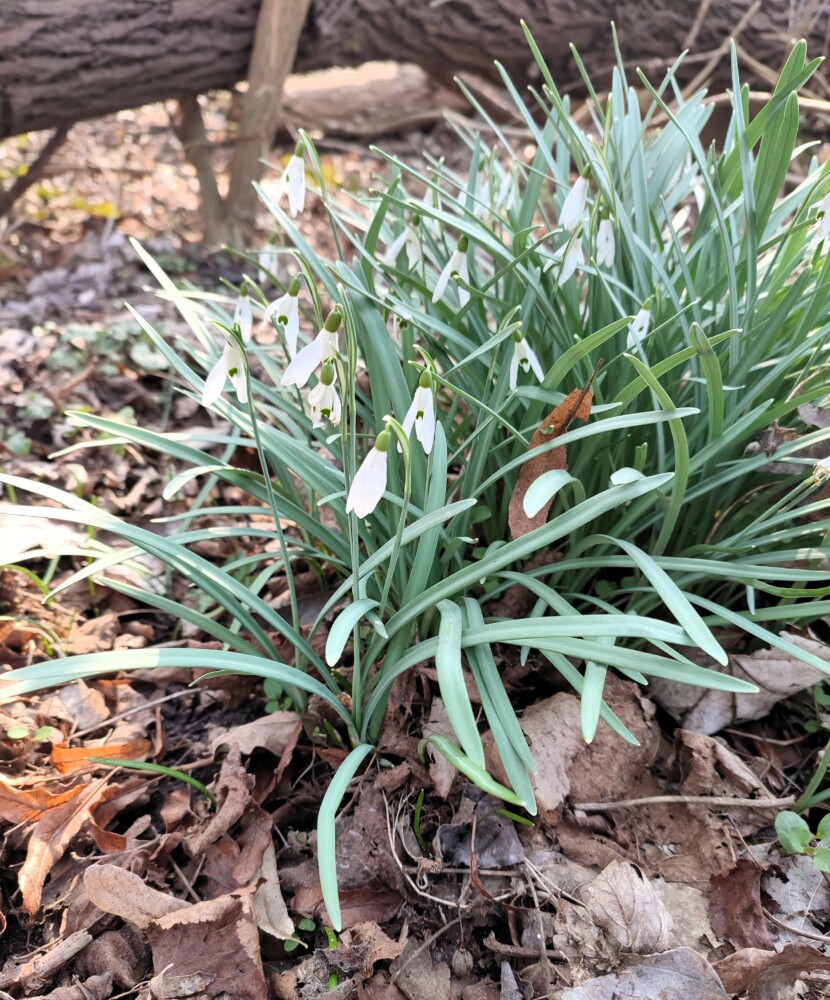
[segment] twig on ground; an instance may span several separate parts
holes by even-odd
[[[790,933],[812,940],[825,943],[830,943],[830,936],[818,934],[818,933],[800,929],[781,921],[775,917],[765,909],[763,909],[764,916],[771,922],[780,928]]]
[[[784,809],[794,804],[795,796],[773,799],[732,798],[725,796],[660,795],[634,799],[629,799],[606,802],[573,803],[572,809],[587,812],[601,812],[657,804],[674,804],[707,805],[719,808],[728,807],[735,807],[759,809]]]
[[[62,127],[55,130],[33,162],[27,169],[24,174],[16,178],[6,191],[0,192],[0,217],[6,215],[21,196],[34,184],[42,178],[49,160],[66,139],[69,131],[69,127]]]

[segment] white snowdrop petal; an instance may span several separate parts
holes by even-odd
[[[527,359],[531,369],[540,382],[544,380],[544,373],[536,355],[532,348],[527,344],[526,351]]]
[[[351,485],[346,504],[346,513],[353,512],[362,519],[372,512],[380,501],[386,488],[387,470],[387,452],[379,450],[373,447],[356,473]]]
[[[388,247],[382,258],[384,263],[389,265],[393,265],[408,239],[408,231],[406,227],[393,241]]]
[[[612,267],[615,256],[615,237],[613,225],[610,219],[602,219],[600,223],[597,235],[597,253],[596,257],[598,265]]]
[[[287,189],[290,213],[294,218],[303,211],[305,200],[305,166],[303,157],[292,156],[286,169],[287,177]]]
[[[435,287],[432,298],[433,303],[439,302],[443,296],[453,272],[456,269],[455,254],[450,258],[439,276],[438,280]]]
[[[574,230],[580,223],[584,214],[587,202],[588,184],[587,178],[579,177],[565,198],[559,220],[560,225],[569,232]]]
[[[227,376],[226,358],[224,353],[210,371],[205,381],[205,386],[202,394],[201,401],[203,406],[208,407],[215,403],[220,396],[223,390]]]
[[[520,359],[518,351],[518,344],[514,344],[514,349],[511,358],[509,376],[509,386],[512,391],[516,389],[518,384],[518,372]]]
[[[323,360],[324,344],[321,333],[318,336],[295,355],[287,367],[281,379],[281,384],[287,386],[295,385],[301,387],[305,385],[311,375]]]
[[[431,453],[435,437],[436,421],[434,407],[432,400],[432,394],[430,390],[426,390],[430,396],[429,405],[424,408],[422,417],[416,419],[415,424],[416,435],[427,455]]]
[[[250,342],[252,334],[253,318],[251,301],[246,294],[238,299],[234,316],[234,324],[239,326],[243,342],[246,344]]]

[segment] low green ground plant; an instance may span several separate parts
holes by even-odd
[[[169,457],[180,470],[166,486],[168,500],[193,479],[200,483],[195,503],[160,531],[139,527],[50,485],[2,475],[0,481],[41,501],[11,510],[93,526],[130,544],[87,564],[62,586],[92,577],[197,628],[223,644],[222,650],[164,648],[68,657],[11,672],[3,690],[17,695],[69,680],[140,667],[200,667],[262,676],[271,697],[301,708],[315,695],[335,712],[349,754],[330,782],[317,821],[321,881],[331,922],[339,928],[334,832],[336,812],[349,782],[374,752],[394,681],[414,665],[432,660],[456,739],[433,735],[427,742],[484,790],[534,814],[533,758],[501,679],[493,646],[545,659],[580,695],[585,739],[607,724],[628,742],[635,738],[602,698],[609,670],[647,685],[651,677],[734,692],[752,687],[720,670],[730,657],[719,636],[742,634],[745,650],[765,645],[825,670],[829,664],[780,633],[803,628],[830,611],[826,498],[816,490],[830,468],[830,428],[806,426],[799,409],[826,403],[830,334],[830,175],[799,140],[798,94],[817,67],[796,44],[768,103],[753,117],[735,65],[732,120],[720,148],[704,147],[701,136],[712,112],[702,92],[684,99],[672,68],[659,84],[627,79],[621,59],[608,96],[596,95],[587,74],[591,127],[578,125],[528,32],[543,84],[526,99],[502,76],[534,145],[529,160],[493,121],[487,134],[458,127],[469,148],[469,169],[460,174],[438,161],[421,170],[389,155],[373,189],[351,198],[329,192],[314,144],[305,135],[286,171],[287,212],[273,193],[261,192],[279,230],[275,254],[251,258],[253,275],[237,297],[179,287],[140,247],[138,251],[193,333],[171,344],[138,315],[140,327],[167,361],[178,388],[215,411],[216,430],[164,433],[85,413],[70,418],[101,433],[97,445],[133,444]],[[185,577],[199,600],[185,601],[108,576],[108,569],[148,552]],[[311,630],[303,627],[291,569],[300,563],[335,581]],[[308,177],[330,220],[335,257],[313,250],[298,224]],[[529,447],[539,424],[568,398],[584,404],[591,388],[590,420],[561,421],[542,443]],[[516,621],[494,613],[499,598],[518,582],[532,593],[532,612]],[[219,566],[192,551],[195,542],[238,538],[241,554]],[[545,469],[512,504],[521,527],[511,532],[511,501],[521,468],[542,457]],[[213,502],[218,481],[244,490],[251,504],[224,508]],[[480,731],[492,730],[507,784],[488,770]],[[268,600],[268,583],[284,573],[291,607],[284,616]],[[768,454],[755,444],[760,433],[777,424],[796,428]],[[257,450],[261,472],[238,469],[230,460],[239,445]],[[274,529],[249,527],[264,506],[273,512]],[[465,670],[478,691],[483,717],[471,705]],[[799,470],[786,476],[767,469],[773,459]],[[552,502],[548,520],[521,528]],[[312,639],[326,627],[325,652]],[[285,293],[268,305],[275,284]]]

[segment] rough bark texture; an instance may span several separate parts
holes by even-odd
[[[312,0],[294,66],[298,71],[384,59],[416,62],[444,79],[456,72],[470,71],[494,77],[493,59],[499,59],[520,82],[533,76],[531,59],[517,20],[525,18],[557,77],[566,83],[576,77],[567,46],[574,41],[591,72],[606,70],[613,61],[608,21],[616,21],[626,59],[642,64],[664,64],[690,43],[698,53],[718,49],[750,10],[753,14],[741,34],[741,44],[761,66],[778,67],[790,39],[808,37],[812,56],[827,54],[830,31],[830,5],[824,0],[557,0],[450,0],[434,5],[428,0]],[[260,0],[6,0],[0,3],[0,137],[64,124],[165,98],[182,98],[214,88],[227,88],[246,76]]]

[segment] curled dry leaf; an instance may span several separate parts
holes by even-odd
[[[663,951],[668,947],[672,922],[671,917],[655,889],[644,875],[633,865],[623,862],[611,862],[594,881],[580,890],[579,896],[594,920],[622,951],[644,954]]]
[[[623,971],[584,982],[581,986],[561,992],[560,1000],[624,1000],[654,1000],[659,997],[674,1000],[729,1000],[713,967],[701,956],[688,948],[678,948],[658,955],[651,955],[640,959]]]
[[[83,792],[83,786],[78,786],[57,792],[51,792],[44,785],[30,789],[18,788],[0,778],[0,818],[15,825],[26,822],[39,820],[45,813],[62,805]]]
[[[773,945],[761,902],[761,879],[766,867],[751,859],[740,859],[731,868],[712,877],[710,884],[710,919],[715,932],[735,947],[741,949],[754,948],[771,951]]]
[[[555,493],[532,518],[524,510],[524,500],[530,486],[542,475],[553,470],[567,470],[567,457],[565,446],[550,449],[526,461],[521,467],[509,506],[508,521],[512,537],[516,538],[544,525],[555,497]],[[542,422],[534,433],[528,447],[530,451],[547,443],[564,433],[573,419],[587,421],[590,417],[593,394],[589,389],[579,389],[571,392]]]
[[[31,998],[31,1000],[104,1000],[111,995],[113,976],[108,970],[107,972],[94,976],[70,986],[59,987],[47,994],[40,997]]]
[[[771,647],[749,655],[733,654],[722,672],[758,685],[759,692],[755,694],[737,694],[721,691],[705,690],[650,677],[649,695],[687,729],[707,734],[713,734],[724,728],[741,722],[763,718],[777,703],[826,679],[826,673]],[[781,632],[782,637],[827,662],[830,670],[830,646],[800,634]],[[712,665],[708,658],[689,649],[686,654],[690,659],[708,666]]]
[[[18,881],[26,911],[30,914],[35,914],[39,908],[43,886],[48,875],[54,865],[62,856],[74,838],[89,819],[91,809],[101,796],[108,779],[104,778],[94,782],[64,804],[50,810],[37,822],[29,841],[26,858],[18,876]]]
[[[769,951],[753,948],[740,950],[716,963],[714,967],[729,994],[734,995],[745,992],[747,1000],[778,1000],[782,997],[796,994],[785,993],[797,980],[812,973],[830,971],[830,958],[813,947],[801,943],[786,945],[781,952]]]
[[[112,758],[134,760],[146,757],[152,747],[147,739],[135,739],[129,741],[94,747],[67,747],[57,746],[53,748],[51,756],[52,763],[60,774],[71,774],[87,772],[96,768],[95,758]]]
[[[289,711],[277,711],[221,733],[211,741],[210,751],[213,755],[221,748],[236,747],[241,754],[250,755],[257,749],[265,749],[280,759],[287,752],[293,749],[302,730],[302,723],[297,713]]]
[[[188,907],[186,902],[147,886],[139,876],[115,865],[99,864],[88,867],[84,873],[84,889],[91,902],[104,912],[116,915],[141,930],[146,929],[152,921]]]
[[[238,749],[232,748],[222,767],[214,788],[215,793],[220,802],[217,812],[203,825],[187,832],[184,839],[184,844],[190,856],[197,856],[226,833],[242,816],[251,801],[253,779],[243,767]]]

